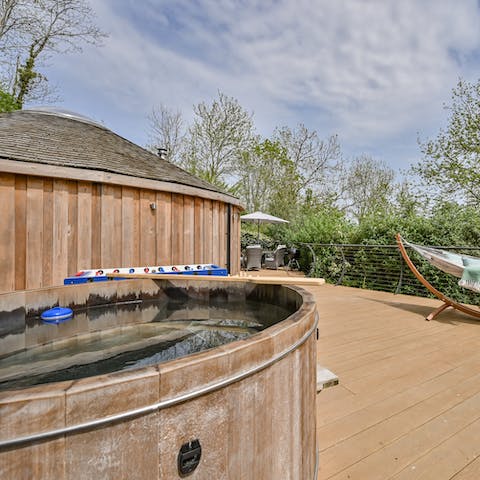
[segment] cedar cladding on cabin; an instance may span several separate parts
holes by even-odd
[[[0,293],[62,284],[64,278],[82,269],[109,267],[198,263],[214,263],[224,268],[230,257],[230,273],[239,273],[240,230],[238,218],[241,206],[237,199],[101,126],[83,120],[45,112],[20,111],[0,115],[0,264],[3,273],[0,279]]]

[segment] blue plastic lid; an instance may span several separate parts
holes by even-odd
[[[68,319],[72,317],[73,313],[72,309],[64,307],[55,307],[45,311],[41,315],[41,319],[49,323],[57,323]]]

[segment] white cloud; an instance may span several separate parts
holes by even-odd
[[[470,54],[480,47],[479,11],[476,1],[401,0],[233,1],[146,0],[134,4],[119,0],[112,0],[94,5],[98,13],[99,24],[111,34],[103,49],[87,49],[82,55],[66,57],[52,69],[52,75],[62,83],[61,89],[67,93],[71,84],[80,96],[82,91],[96,92],[105,113],[112,112],[106,122],[114,131],[116,122],[128,129],[128,116],[137,123],[131,128],[137,137],[147,129],[145,118],[153,105],[161,102],[184,111],[188,118],[194,103],[212,98],[220,90],[237,98],[247,111],[253,111],[261,131],[267,135],[278,125],[301,122],[322,132],[337,132],[352,151],[356,147],[376,150],[389,142],[412,141],[412,131],[431,131],[438,125],[442,102],[448,99],[457,77],[471,74]]]

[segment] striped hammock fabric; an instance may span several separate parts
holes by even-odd
[[[439,249],[413,244],[403,240],[404,244],[410,247],[427,260],[430,264],[447,273],[459,278],[458,284],[462,287],[476,292],[480,292],[480,258],[455,253]]]

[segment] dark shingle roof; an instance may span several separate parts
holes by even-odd
[[[24,110],[0,114],[0,158],[13,160],[96,170],[192,186],[220,193],[224,193],[216,187],[192,175],[171,163],[138,146],[101,126],[49,113]]]

